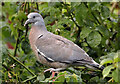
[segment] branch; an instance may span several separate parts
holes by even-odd
[[[77,39],[75,40],[75,43],[78,43],[79,40],[80,40],[80,32],[81,32],[81,28],[83,27],[79,26],[73,18],[72,15],[74,15],[72,11],[70,15],[72,21],[75,23],[75,25],[78,27],[78,34],[77,34]],[[72,15],[71,15],[72,14]]]
[[[111,10],[111,12],[112,14],[118,2],[113,2]]]
[[[19,42],[20,32],[20,31],[18,28],[18,35],[16,43],[16,46],[14,52],[14,58],[16,55]]]
[[[8,54],[9,58],[10,57],[15,61],[24,67],[28,72],[34,76],[36,75],[27,67],[21,62],[14,57],[15,56],[10,55],[9,51]]]
[[[91,12],[91,13],[98,23],[101,24],[98,19],[97,19],[92,11]],[[87,9],[88,7],[84,1],[84,5],[86,6]]]
[[[28,14],[30,13],[29,9],[30,11],[29,3],[28,1]]]
[[[73,15],[73,13],[72,11],[70,15],[71,19],[80,30],[81,26],[79,26],[75,20],[74,20],[72,16]],[[71,14],[72,14],[72,15],[71,15]]]
[[[11,71],[11,69],[6,66],[6,65],[2,63],[2,65],[7,71]]]
[[[28,30],[28,23],[25,27],[26,29],[25,35],[25,39],[26,41]]]
[[[39,7],[37,2],[36,1],[37,11],[39,11]]]
[[[26,5],[27,5],[25,1],[24,12],[26,11]]]
[[[37,77],[36,75],[32,77],[23,81],[23,83],[24,83],[33,79]]]
[[[74,15],[73,12],[70,11],[70,15],[69,13],[70,17],[70,18],[78,28],[77,39],[76,38],[75,43],[79,43],[78,42],[80,39],[80,35],[81,29],[82,27],[78,25],[76,21],[74,20],[72,15]],[[67,5],[62,2],[61,3],[65,6]],[[69,12],[68,7],[66,7],[67,11],[68,12]]]

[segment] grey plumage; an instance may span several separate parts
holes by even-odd
[[[89,56],[85,51],[71,41],[67,40],[68,39],[61,37],[63,36],[59,36],[47,31],[46,27],[45,26],[44,21],[41,15],[37,13],[31,13],[28,15],[28,19],[25,23],[25,25],[29,23],[33,23],[32,29],[31,31],[31,35],[37,34],[34,36],[38,36],[36,37],[31,36],[34,38],[31,38],[30,36],[30,42],[33,50],[36,54],[36,55],[40,61],[42,63],[55,68],[66,68],[70,66],[82,66],[80,65],[84,66],[95,69],[95,68],[102,69],[103,69],[103,67],[99,68],[99,64],[97,63],[90,57]],[[47,61],[45,62],[41,61],[43,60]],[[56,63],[55,65],[53,64]]]

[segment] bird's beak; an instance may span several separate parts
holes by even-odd
[[[24,26],[26,26],[28,24],[33,22],[32,19],[29,19],[25,22]]]

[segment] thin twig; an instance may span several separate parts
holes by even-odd
[[[28,14],[31,12],[29,11],[30,9],[29,3],[28,1]]]
[[[73,12],[71,12],[70,17],[71,17],[71,19],[75,24],[78,28],[81,28],[81,26],[78,25],[75,20],[73,19],[72,15],[74,15]],[[72,14],[72,15],[71,14]]]
[[[28,30],[28,24],[24,27],[26,28],[25,37],[25,41],[26,41]]]
[[[37,2],[36,1],[37,11],[39,11],[39,7]]]
[[[23,81],[23,83],[24,83],[33,79],[37,77],[36,75],[32,77]]]
[[[27,67],[21,62],[18,60],[13,56],[9,53],[8,54],[9,58],[10,57],[14,60],[21,65],[30,73],[34,76],[36,75]]]
[[[98,19],[97,19],[92,11],[91,12],[91,13],[95,19],[99,24],[101,24]],[[84,1],[84,5],[86,6],[87,9],[89,7],[87,5]]]
[[[80,34],[81,30],[82,27],[78,25],[76,21],[74,20],[72,15],[74,15],[73,12],[70,11],[69,16],[70,14],[70,18],[78,28],[77,39],[76,38],[75,43],[79,43],[78,42],[80,38]],[[61,3],[65,6],[67,5],[62,2]],[[68,7],[66,7],[67,11],[68,12],[69,12]]]
[[[2,65],[7,71],[11,71],[11,69],[6,66],[6,65],[2,63]]]
[[[26,11],[26,5],[27,5],[25,1],[24,12]]]
[[[28,30],[28,23],[26,26],[25,38],[26,41]],[[29,13],[30,8],[29,5],[29,1],[28,3],[28,15]]]
[[[66,75],[64,74],[62,75],[60,75],[54,79],[56,80],[60,77]]]
[[[17,76],[10,71],[13,71],[4,64],[1,65],[4,67],[8,72],[9,70],[9,73],[13,75],[15,77]],[[20,79],[21,79],[21,78],[20,77]]]
[[[77,24],[76,21],[73,19],[73,17],[71,16],[74,15],[72,12],[71,12],[70,16],[72,21],[75,23],[76,26],[78,27],[77,39],[75,40],[75,43],[78,43],[79,40],[80,40],[80,32],[81,32],[81,29],[82,27]],[[71,15],[72,14],[72,15]]]
[[[111,82],[112,81],[113,83],[113,78],[112,78],[107,82]]]
[[[18,34],[17,38],[16,45],[14,52],[14,58],[16,55],[19,42],[20,32],[20,31],[18,28]]]
[[[112,14],[118,2],[113,2],[112,9],[111,7],[111,12]]]

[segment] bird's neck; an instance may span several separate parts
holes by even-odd
[[[45,28],[45,23],[40,21],[35,22],[32,26],[36,26],[34,27],[39,29],[37,30],[43,31],[47,31],[46,26]]]

